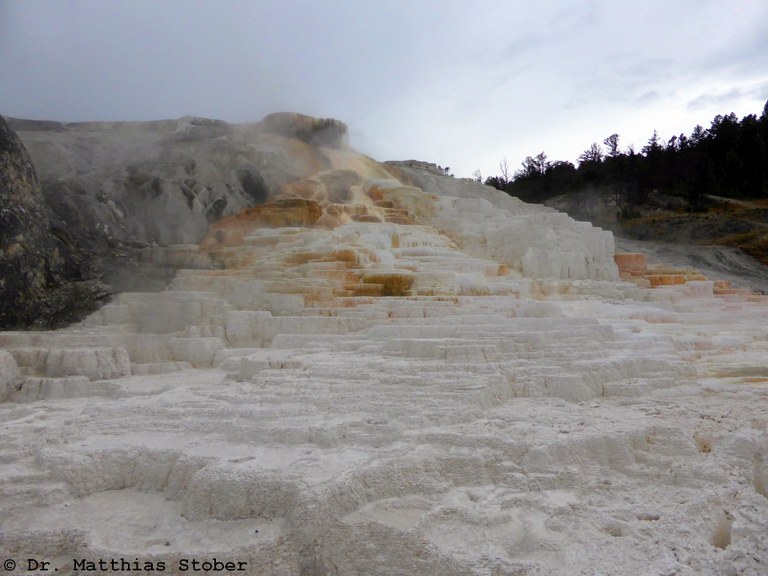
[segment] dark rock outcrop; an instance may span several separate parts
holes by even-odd
[[[0,116],[0,329],[23,327],[49,328],[61,325],[95,309],[107,293],[106,287],[94,277],[94,260],[73,241],[62,224],[62,213],[52,218],[43,196],[31,158],[21,141],[4,119]]]
[[[265,129],[280,135],[301,140],[311,145],[335,148],[348,147],[347,137],[348,131],[347,125],[337,119],[323,118],[316,118],[296,113],[281,112],[271,114],[265,117],[262,122]]]
[[[193,117],[151,122],[92,122],[70,123],[8,119],[9,125],[17,132],[37,167],[43,192],[49,203],[56,205],[55,212],[67,215],[67,228],[72,231],[87,231],[91,238],[81,238],[86,244],[165,245],[198,243],[211,223],[267,201],[285,184],[332,167],[332,155],[348,149],[346,125],[338,120],[318,119],[295,113],[277,113],[267,116],[262,122],[250,124],[230,124],[217,120]]]

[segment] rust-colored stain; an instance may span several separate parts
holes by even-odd
[[[682,285],[691,281],[700,281],[707,280],[706,276],[697,270],[682,270],[668,267],[658,266],[648,267],[646,255],[637,253],[615,253],[614,259],[619,269],[619,273],[622,280],[635,282],[641,286],[653,288],[667,286]],[[733,294],[749,294],[749,290],[733,289],[728,281],[714,281],[713,288],[713,295],[722,296]]]
[[[635,253],[616,253],[614,256],[614,260],[619,269],[620,273],[643,275],[647,272],[647,258],[645,254]]]
[[[358,222],[367,222],[380,223],[381,219],[377,216],[372,214],[363,214],[359,215],[356,214],[352,215],[352,220]]]
[[[363,283],[367,284],[380,285],[382,288],[382,295],[387,296],[404,296],[409,294],[414,279],[412,274],[402,274],[395,272],[372,272],[362,276]]]
[[[384,195],[383,189],[378,186],[373,185],[367,190],[367,194],[374,202],[378,203],[383,201]]]
[[[234,215],[219,221],[212,226],[200,245],[203,250],[213,250],[229,246],[239,246],[244,244],[244,237],[258,228],[297,227],[313,227],[324,213],[318,202],[296,198],[287,198],[285,199],[276,199],[255,207],[246,209]]]

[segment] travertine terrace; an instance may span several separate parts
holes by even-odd
[[[285,185],[272,200],[214,223],[200,244],[146,250],[146,262],[176,262],[180,269],[164,293],[125,293],[80,324],[55,333],[0,332],[0,419],[4,441],[0,449],[0,547],[5,558],[45,558],[63,574],[71,573],[73,558],[124,558],[167,563],[171,574],[181,557],[248,562],[248,575],[703,575],[768,574],[768,302],[760,296],[730,291],[700,278],[651,289],[625,269],[620,279],[611,235],[547,208],[531,206],[470,181],[447,178],[423,163],[379,164],[342,146],[322,149],[331,166]]]

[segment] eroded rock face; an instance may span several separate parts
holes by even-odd
[[[43,299],[46,289],[46,273],[52,267],[61,267],[63,262],[48,238],[49,223],[45,206],[32,162],[24,146],[2,117],[0,119],[0,328],[29,323],[34,318],[35,310]]]
[[[70,228],[87,231],[102,242],[177,244],[199,242],[210,223],[267,200],[284,184],[332,167],[332,154],[344,154],[347,129],[343,123],[330,119],[317,119],[297,114],[282,113],[268,116],[263,122],[245,125],[230,125],[220,121],[191,117],[171,121],[59,123],[11,120],[11,124],[19,133],[39,169],[43,190],[51,203],[68,216]]]
[[[7,183],[3,192],[3,256],[9,267],[5,277],[5,320],[0,326],[56,326],[80,319],[103,301],[109,293],[129,290],[161,289],[173,275],[173,262],[149,267],[143,255],[151,247],[198,243],[206,233],[210,224],[268,200],[283,186],[339,165],[381,176],[388,174],[382,166],[350,150],[346,143],[347,127],[339,121],[286,113],[270,115],[261,123],[234,126],[220,121],[190,117],[172,121],[64,123],[10,119],[10,125],[17,130],[30,152],[4,126]],[[39,309],[42,293],[61,287],[46,300],[46,310]],[[37,165],[41,185],[37,180],[33,164]]]
[[[4,119],[0,116],[0,329],[34,326],[44,328],[61,325],[94,310],[106,295],[104,286],[94,280],[89,267],[87,254],[71,242],[68,233],[51,222],[49,209],[42,194],[33,163],[23,144]]]

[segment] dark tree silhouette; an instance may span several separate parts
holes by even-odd
[[[578,168],[569,162],[549,161],[544,153],[527,157],[520,168],[511,175],[505,158],[500,165],[502,175],[485,179],[486,183],[527,201],[542,202],[555,195],[593,188],[602,189],[611,193],[617,207],[645,203],[653,190],[687,199],[693,209],[700,209],[709,195],[750,198],[768,198],[768,101],[759,117],[753,113],[740,120],[734,113],[714,117],[708,130],[697,124],[689,135],[678,134],[664,141],[656,130],[638,154],[631,146],[625,153],[619,149],[619,134],[613,134],[604,139],[605,151],[598,143],[592,143],[578,158]]]

